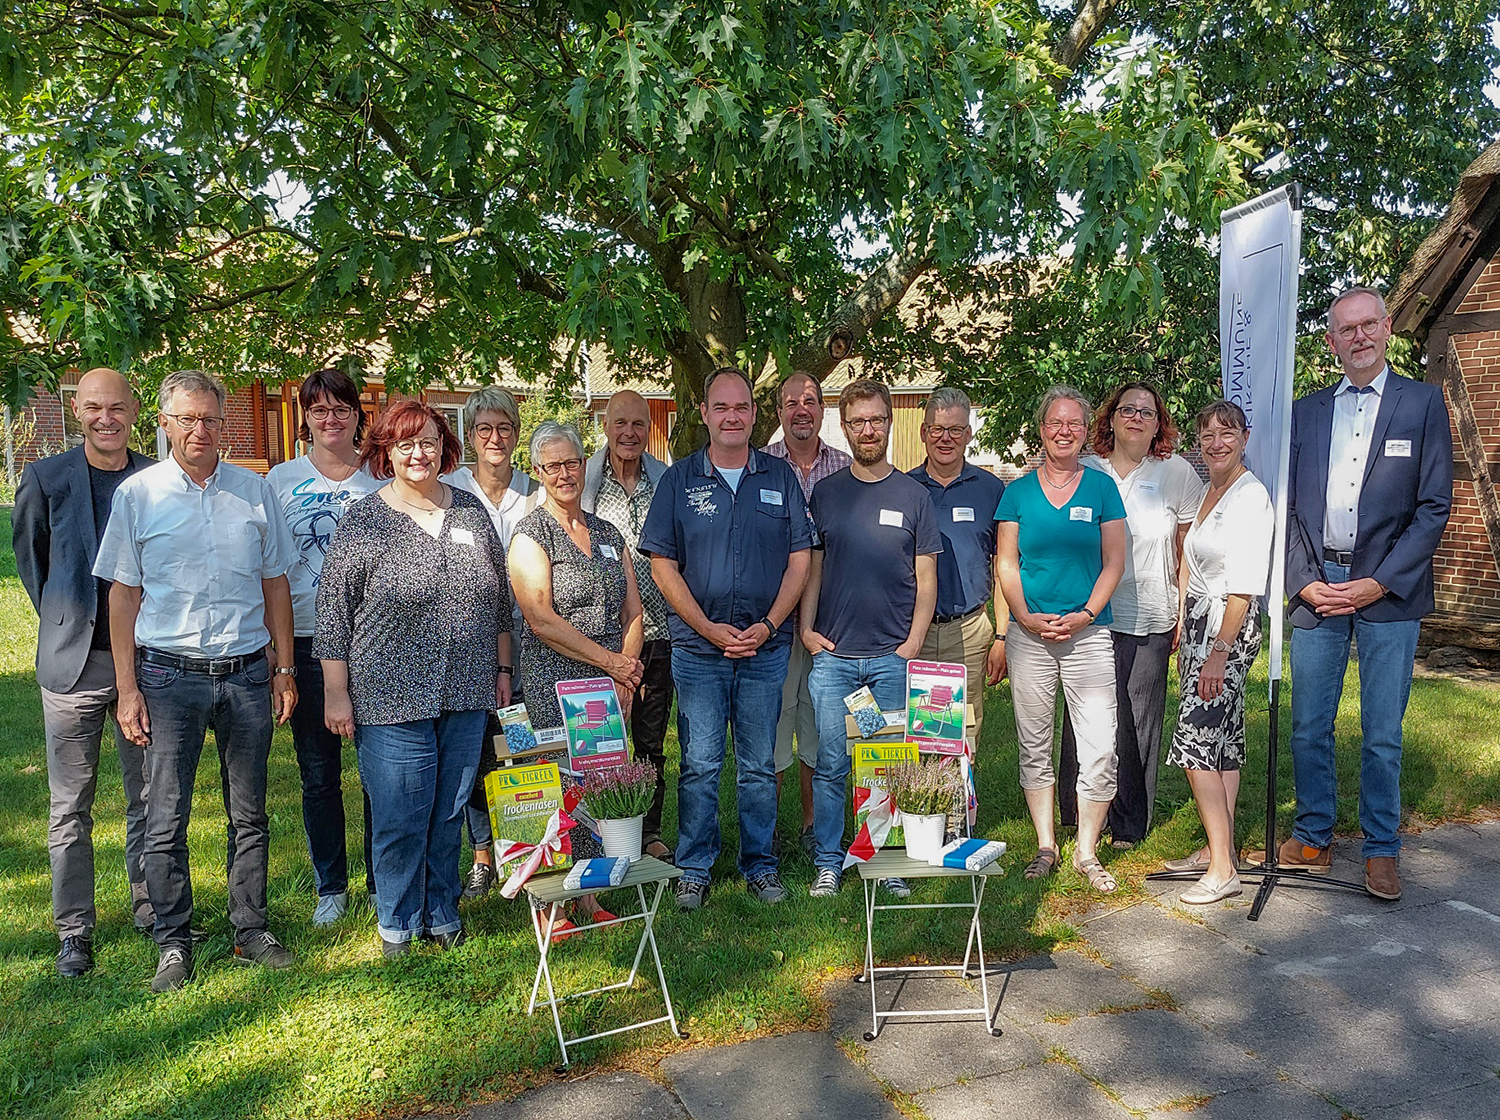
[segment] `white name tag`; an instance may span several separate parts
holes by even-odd
[[[605,558],[618,561],[619,557],[617,550],[612,545],[606,544],[600,544],[600,552]]]
[[[900,528],[903,524],[903,516],[900,511],[887,509],[881,509],[879,516],[879,523],[883,526],[892,526]]]
[[[761,489],[760,494],[761,502],[779,507],[783,505],[783,495],[778,491],[765,489]]]
[[[1070,508],[1069,517],[1071,521],[1091,522],[1093,518],[1093,511],[1090,507],[1074,506]]]
[[[1408,438],[1398,440],[1386,440],[1385,445],[1385,456],[1390,457],[1411,457],[1411,442]]]
[[[1146,494],[1155,494],[1158,490],[1158,484],[1154,481],[1150,482],[1140,482],[1136,488],[1139,493]]]
[[[470,530],[460,527],[456,527],[451,530],[451,539],[456,543],[472,547],[475,546],[475,539],[473,534]]]
[[[955,507],[952,512],[952,520],[955,522],[973,522],[975,519],[973,507]]]

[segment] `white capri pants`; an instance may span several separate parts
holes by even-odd
[[[1052,756],[1057,684],[1061,681],[1076,738],[1079,770],[1076,789],[1079,797],[1094,802],[1111,802],[1117,790],[1116,721],[1117,706],[1113,646],[1108,628],[1092,624],[1064,643],[1047,642],[1016,624],[1007,631],[1007,657],[1019,747],[1020,784],[1023,789],[1042,789],[1056,784]]]

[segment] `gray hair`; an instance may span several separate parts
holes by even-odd
[[[509,391],[494,385],[487,385],[468,395],[463,407],[463,418],[464,430],[467,434],[472,428],[481,412],[498,412],[508,417],[515,428],[519,431],[521,424],[519,407],[514,397]]]
[[[180,370],[166,376],[158,389],[158,410],[163,413],[169,413],[171,401],[176,393],[212,393],[216,398],[220,412],[224,413],[227,402],[227,392],[220,381],[201,370]]]
[[[971,399],[960,389],[953,387],[941,387],[934,390],[927,399],[925,410],[925,417],[930,420],[935,412],[950,409],[963,409],[966,424],[972,408]]]
[[[1035,418],[1038,432],[1042,429],[1048,412],[1055,403],[1062,400],[1072,400],[1081,406],[1086,424],[1092,415],[1093,409],[1089,400],[1081,391],[1072,386],[1064,384],[1057,384],[1049,388],[1043,395],[1038,405]]]
[[[532,467],[536,469],[538,453],[546,446],[555,442],[568,442],[579,458],[587,458],[583,441],[577,426],[552,420],[547,420],[538,425],[532,435],[529,446],[529,457]]]
[[[1346,289],[1337,294],[1331,302],[1328,309],[1327,321],[1329,330],[1333,329],[1332,322],[1334,309],[1344,300],[1361,295],[1365,295],[1375,298],[1380,308],[1380,313],[1382,317],[1388,316],[1388,312],[1383,294],[1380,290],[1367,286],[1357,285]]]

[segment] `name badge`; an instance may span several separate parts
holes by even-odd
[[[955,507],[952,511],[952,518],[953,522],[973,522],[975,519],[973,507]]]
[[[474,534],[469,530],[461,527],[456,527],[451,530],[451,539],[456,543],[472,547],[476,545]]]
[[[1390,457],[1411,457],[1411,441],[1407,439],[1394,439],[1385,441],[1385,456]]]
[[[883,526],[891,526],[899,528],[903,526],[903,516],[900,510],[881,509],[879,516],[879,523]]]
[[[1070,507],[1069,516],[1070,521],[1091,522],[1093,518],[1093,511],[1091,507],[1079,506]]]
[[[1149,482],[1140,482],[1136,488],[1137,492],[1143,494],[1155,494],[1158,490],[1158,484],[1154,481]]]
[[[760,500],[764,503],[776,506],[781,506],[785,503],[781,492],[774,490],[760,489]]]
[[[601,544],[599,547],[602,555],[606,558],[612,560],[619,560],[619,555],[614,546],[607,544]]]

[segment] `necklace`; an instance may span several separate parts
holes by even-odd
[[[448,507],[439,503],[429,506],[422,506],[407,501],[392,487],[391,492],[392,496],[403,505],[410,509],[423,513],[429,514],[442,511]]]
[[[1040,474],[1044,482],[1051,487],[1059,490],[1065,488],[1077,475],[1081,473],[1082,468],[1068,473],[1063,482],[1060,483],[1054,482],[1048,477],[1048,467],[1046,462],[1044,461],[1041,466]]]

